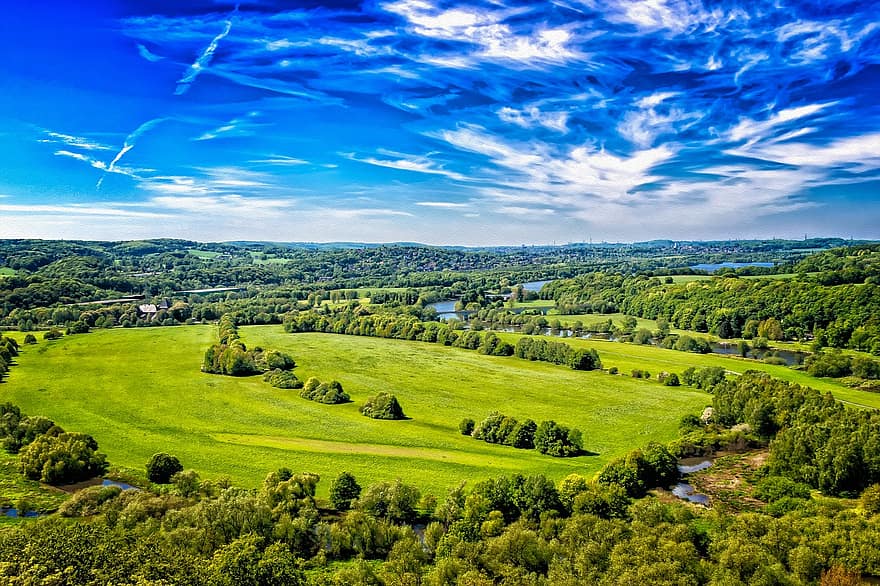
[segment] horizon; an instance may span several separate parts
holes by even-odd
[[[846,234],[839,239],[880,240],[880,4],[839,1],[820,6],[807,2],[688,1],[531,3],[476,1],[451,5],[433,0],[257,2],[195,1],[182,6],[165,0],[119,1],[97,0],[84,7],[56,1],[11,7],[1,26],[0,45],[5,55],[0,122],[0,238],[118,241],[169,238],[208,243],[243,241],[313,244],[417,244],[468,248],[671,241],[803,240],[804,234]]]

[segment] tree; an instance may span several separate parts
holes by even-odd
[[[337,510],[342,511],[348,510],[354,500],[358,499],[361,493],[361,487],[357,482],[354,476],[345,471],[338,475],[332,482],[330,486],[330,499],[333,505]]]
[[[159,484],[169,484],[173,475],[179,472],[183,471],[183,467],[177,457],[166,453],[156,453],[150,459],[146,465],[147,478],[151,482]]]
[[[90,435],[72,432],[56,436],[40,435],[21,452],[20,465],[21,472],[29,478],[51,484],[59,484],[84,480],[104,473],[107,468],[106,455],[97,452],[98,444]]]
[[[459,425],[459,430],[462,435],[469,436],[473,434],[475,423],[474,419],[469,418],[463,418]]]
[[[558,424],[554,421],[542,421],[535,431],[534,442],[535,449],[541,453],[556,457],[566,457],[578,455],[582,450],[582,444],[581,431]]]
[[[37,342],[37,340],[33,333],[29,333],[25,336],[24,340],[24,344],[30,345],[38,343]]]

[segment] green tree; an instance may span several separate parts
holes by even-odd
[[[177,457],[163,452],[153,454],[147,463],[146,468],[147,477],[149,481],[158,484],[167,484],[171,482],[171,477],[184,469],[182,465]]]
[[[331,482],[330,489],[330,499],[333,505],[337,510],[342,511],[348,510],[351,506],[352,502],[358,499],[361,493],[361,487],[357,482],[354,476],[348,472],[343,471]]]
[[[368,398],[365,404],[361,407],[360,412],[365,416],[376,419],[395,420],[405,419],[405,415],[396,397],[392,394],[381,392],[376,395]]]

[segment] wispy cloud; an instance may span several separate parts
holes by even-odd
[[[251,111],[243,116],[237,117],[224,124],[204,133],[195,139],[200,141],[217,139],[218,138],[228,138],[248,136],[253,136],[259,128],[267,124],[256,122],[256,119],[260,116],[260,112],[256,111]]]
[[[233,20],[239,9],[239,5],[237,3],[235,8],[225,22],[223,30],[213,38],[209,44],[201,53],[193,64],[189,68],[186,73],[178,82],[175,91],[175,95],[183,95],[188,91],[191,85],[202,71],[210,64],[211,60],[219,45],[219,42],[227,36],[231,31],[233,24]]]
[[[111,150],[112,147],[93,140],[88,138],[45,130],[43,132],[46,138],[39,139],[39,142],[44,143],[56,144],[60,143],[67,146],[91,151],[94,150]]]
[[[136,144],[137,139],[142,135],[160,123],[166,120],[166,118],[154,118],[142,124],[127,136],[122,147],[106,167],[106,173],[117,172],[117,165],[124,155],[133,149]],[[100,177],[96,185],[96,189],[100,189],[106,174]]]
[[[415,205],[432,208],[451,209],[468,209],[472,207],[471,205],[465,203],[461,203],[442,201],[423,201],[415,203]]]
[[[144,45],[139,43],[137,46],[139,55],[146,60],[152,63],[160,61],[164,59],[164,57],[157,55],[153,53]]]
[[[467,181],[466,177],[462,174],[444,169],[437,163],[430,159],[430,155],[420,156],[394,152],[380,149],[380,154],[395,158],[381,159],[374,157],[360,157],[352,153],[340,153],[345,157],[351,160],[376,166],[433,175],[440,175],[458,181]]]

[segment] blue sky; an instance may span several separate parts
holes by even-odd
[[[804,236],[880,237],[880,3],[864,1],[559,0],[552,2],[397,0],[357,2],[92,1],[38,2],[7,6],[0,33],[0,237],[111,239],[177,237],[208,241],[229,240],[417,242],[472,245]]]

